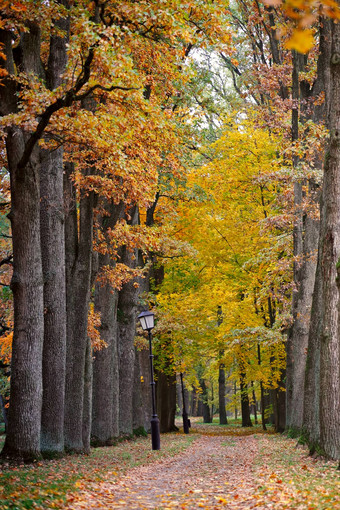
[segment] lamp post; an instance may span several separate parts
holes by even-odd
[[[182,396],[182,400],[183,410],[182,414],[183,420],[183,429],[185,434],[188,434],[189,432],[189,423],[188,416],[186,411],[185,400],[184,386],[183,381],[183,375],[184,374],[180,373],[181,382]]]
[[[151,384],[152,404],[151,433],[152,441],[152,450],[160,450],[160,434],[159,419],[156,412],[155,384],[154,377],[153,363],[152,344],[152,335],[151,331],[154,326],[154,314],[149,311],[143,311],[138,317],[141,323],[142,329],[148,331],[149,343],[150,374],[151,378],[150,386]]]

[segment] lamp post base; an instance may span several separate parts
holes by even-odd
[[[151,419],[151,430],[152,446],[152,450],[160,450],[160,429],[159,420],[157,416],[158,415],[153,415]]]

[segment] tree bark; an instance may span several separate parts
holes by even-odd
[[[218,381],[219,385],[219,420],[220,424],[227,424],[226,406],[225,401],[225,394],[226,390],[225,385],[225,372],[224,368],[220,365],[219,372],[219,377]]]
[[[293,314],[293,325],[288,335],[287,344],[287,427],[300,431],[304,422],[304,399],[300,397],[305,392],[306,364],[309,338],[311,313],[316,267],[316,250],[318,242],[320,224],[318,220],[300,210],[303,199],[303,185],[309,187],[309,194],[312,201],[317,205],[319,198],[318,186],[312,181],[295,184],[295,201],[297,218],[294,230],[294,278],[296,289],[293,294],[292,310]],[[304,122],[310,118],[317,123],[325,122],[325,104],[315,105],[316,101],[325,90],[329,81],[327,71],[326,59],[329,51],[328,46],[329,21],[322,20],[320,31],[320,54],[318,59],[317,76],[312,88],[305,82],[299,80],[299,73],[305,70],[305,56],[294,53],[293,88],[293,99],[300,102],[301,106],[300,122]],[[292,139],[297,140],[299,136],[299,109],[297,105],[293,110],[292,117]],[[315,167],[321,167],[322,163],[320,157],[316,153],[315,160]],[[294,165],[298,167],[299,159],[294,157]],[[311,112],[304,105],[307,101],[310,106]]]
[[[17,167],[24,148],[24,137],[20,129],[12,128],[8,134],[6,142],[8,159],[11,176],[11,198],[12,202],[10,216],[12,227],[13,255],[13,275],[11,284],[14,304],[14,326],[12,352],[10,402],[8,417],[8,429],[3,454],[8,457],[20,457],[28,461],[40,457],[41,405],[42,407],[42,358],[44,323],[43,318],[43,282],[40,241],[40,212],[39,168],[37,150],[24,170]]]
[[[242,370],[240,373],[240,381],[241,403],[242,425],[242,427],[251,427],[252,425],[250,414],[250,404],[248,395],[247,386],[245,382],[245,374]]]
[[[210,408],[208,402],[208,390],[206,386],[204,378],[200,380],[200,385],[202,390],[202,394],[200,400],[202,404],[202,410],[203,422],[206,423],[212,423],[212,418],[210,412]]]
[[[322,328],[320,358],[320,440],[322,449],[329,457],[340,460],[340,331],[339,310],[340,302],[339,298],[340,256],[340,108],[340,26],[332,21],[331,55],[330,62],[330,86],[329,141],[325,159],[323,196],[324,200],[324,230],[320,233],[321,241],[323,288]]]
[[[41,244],[44,284],[44,336],[43,359],[43,398],[41,424],[41,449],[43,454],[48,455],[61,454],[64,449],[64,406],[66,359],[66,302],[65,269],[64,197],[63,192],[63,148],[41,151],[40,192],[41,196],[40,213]],[[47,85],[51,91],[61,85],[62,80],[61,76],[65,69],[67,61],[66,45],[68,40],[69,20],[62,17],[54,22],[57,27],[65,32],[65,38],[54,34],[51,38],[47,74]],[[69,2],[62,2],[67,8]]]
[[[176,374],[169,375],[158,371],[157,374],[157,384],[156,388],[157,392],[157,411],[160,422],[160,432],[163,433],[175,431],[179,429],[174,425],[176,410]]]
[[[61,454],[64,449],[64,431],[63,427],[64,419],[65,370],[66,356],[66,301],[65,278],[64,206],[63,187],[63,150],[59,149],[55,151],[44,151],[41,158],[41,170],[40,174],[41,194],[40,214],[41,222],[41,242],[42,262],[44,281],[44,336],[43,359],[43,400],[41,422],[41,449],[43,453],[48,455]]]
[[[76,194],[73,184],[70,179],[72,165],[66,165],[65,186],[65,193],[69,209],[66,217],[65,232],[66,260],[66,293],[67,315],[67,347],[65,401],[65,447],[69,452],[81,453],[87,451],[89,442],[84,445],[83,435],[84,401],[84,384],[87,341],[87,326],[90,291],[92,252],[93,213],[94,197],[92,193],[80,196],[79,211],[79,239],[78,232]]]
[[[131,435],[133,431],[133,418],[132,414],[134,375],[135,352],[134,341],[136,326],[139,289],[134,287],[134,281],[128,281],[119,293],[118,304],[118,330],[119,338],[118,342],[119,350],[119,380],[120,384],[119,393],[119,433]],[[130,267],[136,267],[138,253],[136,249],[130,252],[124,246],[121,253],[121,262]],[[134,206],[129,212],[131,219],[129,223],[136,226],[138,223],[138,207]]]
[[[11,185],[11,211],[9,216],[12,224],[13,258],[13,275],[11,285],[14,303],[14,326],[12,350],[10,403],[8,417],[8,430],[2,456],[32,460],[40,456],[40,445],[42,390],[42,355],[44,326],[43,321],[43,280],[41,258],[40,219],[39,150],[36,146],[31,151],[27,162],[22,160],[28,137],[18,127],[11,127],[7,129],[6,146]],[[6,58],[5,66],[9,74],[0,91],[0,107],[2,115],[15,112],[17,108],[16,86],[11,77],[15,74],[12,50],[12,37],[10,32],[1,31],[0,38]],[[21,38],[20,45],[22,52],[21,70],[40,75],[40,31],[33,23]]]
[[[113,438],[117,438],[119,434],[119,373],[118,340],[117,308],[118,300],[118,292],[111,287],[109,283],[103,283],[97,282],[95,286],[95,311],[101,314],[100,337],[108,346],[94,353],[93,376],[92,430],[91,435],[95,444],[100,445],[111,444]],[[97,220],[105,236],[107,228],[113,228],[123,211],[123,205],[103,204],[108,215]],[[98,255],[99,272],[105,266],[114,267],[114,262],[108,253]]]

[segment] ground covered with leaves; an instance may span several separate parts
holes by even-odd
[[[309,457],[306,449],[297,445],[297,441],[275,434],[262,432],[259,428],[245,429],[238,427],[195,424],[189,435],[177,434],[161,435],[161,451],[151,451],[150,438],[142,438],[121,443],[114,447],[93,449],[90,456],[71,456],[61,460],[44,461],[32,466],[2,466],[0,478],[0,508],[5,509],[33,509],[65,508],[69,510],[103,508],[155,509],[160,510],[175,508],[186,509],[245,508],[340,509],[339,483],[340,475],[336,463]]]

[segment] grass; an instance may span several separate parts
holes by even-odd
[[[225,436],[246,436],[256,434],[275,434],[273,426],[267,425],[267,431],[263,431],[262,424],[255,425],[253,420],[253,427],[242,427],[242,422],[241,418],[236,420],[234,419],[228,418],[228,424],[220,425],[218,417],[214,417],[212,423],[203,423],[202,418],[191,418],[191,432],[197,434]],[[176,425],[181,428],[182,427],[182,423],[180,419],[177,420]]]
[[[260,454],[256,459],[254,468],[256,477],[259,483],[258,489],[259,505],[261,501],[272,501],[276,504],[281,504],[285,508],[298,508],[312,510],[334,510],[340,507],[340,497],[339,493],[340,475],[336,462],[309,456],[307,448],[300,445],[294,440],[281,435],[257,436]]]
[[[113,447],[99,448],[92,449],[90,456],[69,456],[59,460],[45,461],[38,462],[33,465],[21,465],[16,467],[2,466],[0,473],[0,506],[2,510],[17,509],[15,510],[30,509],[40,510],[54,508],[64,508],[66,503],[82,486],[113,478],[136,466],[149,464],[161,458],[170,458],[184,450],[196,439],[194,435],[169,434],[161,436],[161,451],[151,451],[150,438],[140,437],[133,441],[125,441]]]

